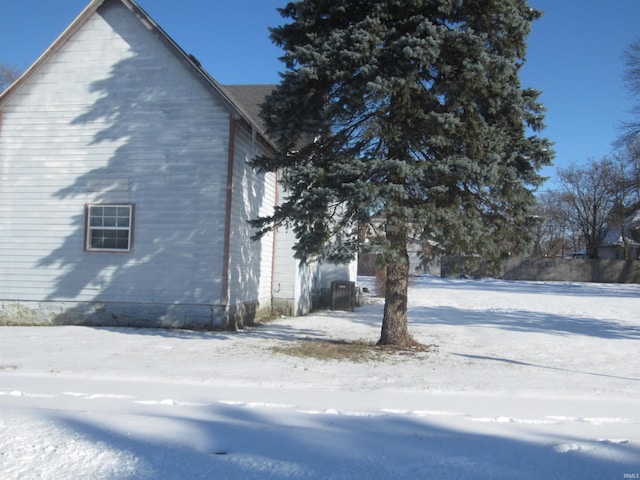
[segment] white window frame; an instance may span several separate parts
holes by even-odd
[[[108,204],[87,204],[85,207],[85,250],[91,252],[117,252],[126,253],[132,251],[134,216],[134,204],[122,204],[110,203]],[[101,235],[102,241],[115,241],[115,245],[105,246],[97,246],[97,235]],[[117,246],[118,241],[124,241],[126,239],[126,248]]]

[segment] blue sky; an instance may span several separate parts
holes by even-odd
[[[640,0],[530,0],[530,5],[545,12],[544,17],[535,23],[529,42],[528,60],[521,74],[523,86],[533,87],[543,91],[542,100],[547,108],[545,136],[555,142],[556,157],[555,166],[544,170],[543,175],[554,177],[556,167],[601,157],[612,152],[611,144],[618,134],[618,124],[628,118],[628,113],[634,100],[622,83],[623,66],[622,52],[632,41],[640,36]],[[279,50],[270,43],[267,28],[283,22],[275,8],[285,5],[285,0],[138,0],[140,4],[179,45],[197,57],[210,74],[223,83],[277,83],[282,66],[278,60]],[[22,69],[28,67],[64,29],[87,4],[89,0],[0,0],[0,62]],[[555,188],[551,180],[544,188]]]

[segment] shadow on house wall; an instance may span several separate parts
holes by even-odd
[[[87,62],[81,69],[101,68],[114,52],[110,50],[112,44],[118,44],[118,60],[110,68],[107,76],[86,84],[69,73],[69,89],[77,92],[79,98],[95,98],[70,123],[52,131],[52,141],[73,146],[64,166],[56,171],[82,171],[54,195],[73,223],[73,230],[56,249],[40,259],[37,267],[56,271],[54,284],[46,296],[47,303],[39,305],[39,317],[55,324],[78,324],[192,328],[201,329],[227,327],[229,308],[222,293],[223,261],[227,183],[229,115],[185,61],[168,49],[156,32],[147,29],[119,3],[105,3],[97,13],[120,39],[108,41],[109,49],[86,52]],[[127,253],[85,251],[85,204],[133,204],[135,208],[132,251]],[[248,242],[246,230],[234,232],[238,255],[232,274],[245,290],[242,301],[247,301],[249,321],[256,313],[248,299],[258,299],[258,276],[255,265],[262,252],[260,242]],[[258,213],[257,200],[265,194],[260,177],[249,175],[244,180],[244,190],[248,200],[244,215],[254,218]],[[74,48],[72,42],[63,48]]]

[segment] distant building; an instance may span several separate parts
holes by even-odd
[[[598,253],[600,259],[635,260],[640,259],[640,208],[625,218],[624,226],[610,226],[606,236]]]

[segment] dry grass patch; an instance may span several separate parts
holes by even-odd
[[[315,339],[309,338],[283,345],[275,346],[271,348],[273,352],[301,358],[311,358],[326,361],[345,361],[357,363],[372,361],[384,361],[391,355],[409,355],[428,352],[438,348],[434,345],[423,345],[417,344],[409,348],[401,348],[389,346],[378,346],[372,342],[359,340],[355,341]]]

